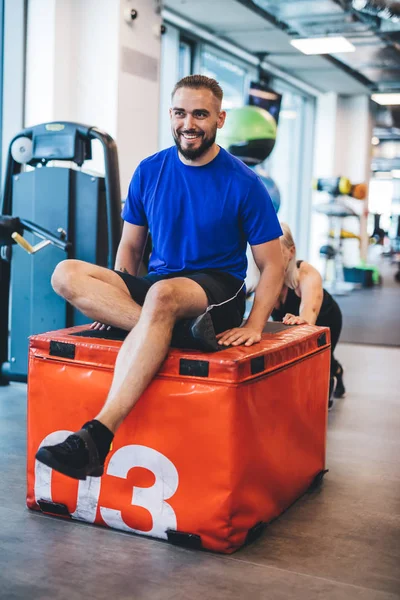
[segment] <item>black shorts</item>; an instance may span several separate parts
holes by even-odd
[[[245,288],[242,281],[231,275],[220,271],[205,270],[207,271],[188,272],[176,274],[163,275],[152,273],[142,277],[133,276],[127,273],[115,271],[124,281],[134,301],[142,307],[148,291],[153,284],[159,281],[176,277],[185,277],[191,279],[200,285],[207,295],[210,311],[215,331],[217,334],[231,328],[241,326],[245,309]]]

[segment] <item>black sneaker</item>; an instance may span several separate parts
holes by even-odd
[[[334,376],[330,378],[329,394],[328,403],[328,410],[330,410],[333,406],[334,401],[333,400],[337,383],[337,380],[335,376]]]
[[[101,462],[97,448],[89,432],[85,428],[68,436],[64,442],[51,446],[44,446],[39,449],[36,454],[36,459],[40,462],[57,471],[74,479],[85,480],[87,476],[98,477],[103,476],[104,466],[104,460]]]
[[[346,392],[343,382],[343,367],[339,366],[335,374],[336,379],[337,383],[336,387],[334,391],[334,397],[337,398],[342,398],[345,396]]]

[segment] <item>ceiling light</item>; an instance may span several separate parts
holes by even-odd
[[[375,136],[373,136],[371,140],[372,145],[378,145],[380,142],[379,138]]]
[[[399,105],[400,103],[400,93],[379,93],[375,94],[372,94],[371,97],[373,101],[381,105]]]
[[[327,54],[345,52],[351,52],[355,51],[355,46],[352,44],[345,38],[341,36],[335,37],[307,38],[298,39],[294,39],[289,43],[305,54],[309,55],[314,54]]]

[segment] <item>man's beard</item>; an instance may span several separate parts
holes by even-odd
[[[216,128],[215,131],[210,138],[203,138],[201,143],[199,147],[195,149],[186,149],[182,148],[180,141],[180,135],[173,132],[174,140],[180,154],[187,160],[195,160],[201,157],[208,149],[212,147],[216,139]],[[190,133],[189,131],[184,133]]]

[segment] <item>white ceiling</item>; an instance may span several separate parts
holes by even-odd
[[[255,13],[239,4],[234,0],[165,0],[163,5],[168,8],[200,25],[202,25],[213,31],[222,30],[234,30],[238,28],[250,29],[259,27],[266,23]]]
[[[331,91],[343,94],[352,94],[369,93],[368,88],[346,72],[322,56],[306,56],[291,46],[289,35],[266,20],[261,16],[234,0],[164,0],[164,6],[179,15],[192,22],[205,28],[212,33],[229,41],[251,53],[265,53],[267,61],[275,65],[290,75],[310,84],[322,92]],[[306,10],[311,0],[305,1],[299,0],[298,12]],[[312,0],[314,10],[320,0]],[[284,6],[285,1],[280,0],[279,7]],[[362,60],[362,47],[358,51]],[[381,43],[377,39],[377,50]],[[329,4],[328,0],[323,0],[325,4]],[[322,14],[316,17],[323,18]]]
[[[370,94],[367,88],[349,75],[332,65],[327,68],[319,69],[296,69],[295,73],[300,79],[309,84],[324,92],[332,91],[342,95]]]
[[[287,34],[275,28],[266,26],[262,29],[262,19],[258,17],[261,22],[258,24],[258,28],[253,30],[247,30],[242,28],[240,32],[236,32],[225,28],[222,30],[223,36],[230,39],[252,52],[263,52],[272,54],[281,53],[286,53],[294,56],[300,53],[289,43],[289,38]],[[230,1],[234,4],[234,0]]]

